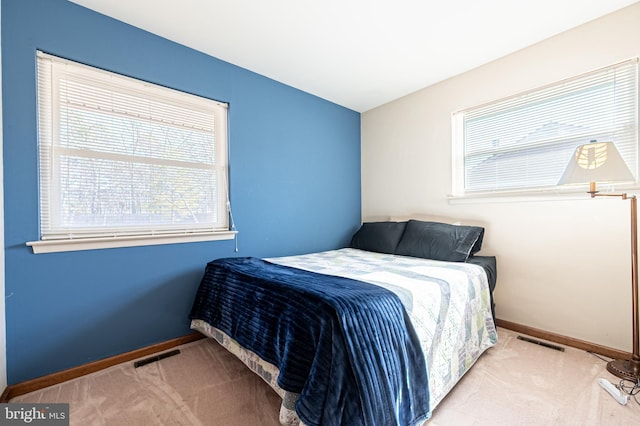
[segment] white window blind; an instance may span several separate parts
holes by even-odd
[[[593,140],[614,142],[637,181],[638,157],[638,70],[638,60],[634,59],[538,89],[453,114],[454,156],[454,195],[462,196],[468,194],[551,189],[556,186],[576,146]]]
[[[228,229],[227,196],[227,108],[225,104],[101,70],[38,52],[38,81],[40,208],[41,239],[94,238],[104,236],[120,236],[201,233]]]

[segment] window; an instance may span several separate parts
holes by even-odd
[[[546,190],[555,188],[576,146],[593,141],[613,141],[637,180],[638,159],[637,58],[538,89],[453,114],[453,170],[454,196],[521,191]]]
[[[206,237],[228,229],[227,196],[227,108],[225,104],[108,72],[38,52],[39,173],[40,177],[40,228],[42,241],[109,239],[131,240],[162,237],[161,244],[172,236]]]

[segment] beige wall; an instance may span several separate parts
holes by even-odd
[[[461,203],[450,203],[447,197],[451,190],[451,113],[459,110],[540,86],[640,55],[640,2],[629,7],[463,74],[362,114],[362,197],[363,221],[418,212],[473,219],[484,223],[487,229],[483,253],[498,257],[497,317],[506,320],[614,348],[631,351],[631,300],[629,238],[629,202],[618,199],[589,199],[587,194],[574,197]]]

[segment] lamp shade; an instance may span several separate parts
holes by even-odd
[[[635,179],[625,162],[612,142],[593,142],[577,147],[561,178],[558,183],[559,185],[568,184],[579,184],[593,182],[605,183],[618,182],[629,182]]]

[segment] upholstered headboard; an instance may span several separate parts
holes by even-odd
[[[407,221],[411,219],[423,221],[447,223],[448,224],[456,225],[473,226],[477,226],[481,227],[486,228],[486,226],[483,222],[479,220],[467,219],[463,219],[437,215],[422,213],[414,213],[416,214],[402,215],[390,215],[387,220],[397,222]]]
[[[427,214],[412,214],[408,215],[395,215],[389,216],[388,221],[398,222],[407,221],[412,219],[417,220],[433,222],[438,222],[451,224],[456,225],[462,225],[462,220],[454,218],[442,216]]]

